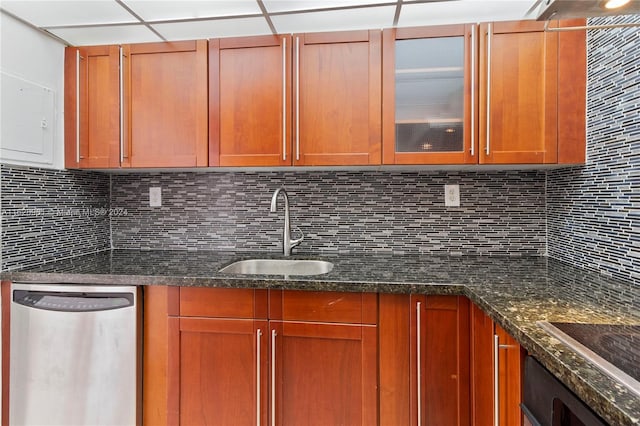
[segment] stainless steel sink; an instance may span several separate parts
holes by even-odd
[[[319,275],[329,273],[333,268],[333,264],[329,262],[317,260],[276,259],[251,259],[235,262],[221,269],[220,273],[252,275],[295,275],[300,276]]]

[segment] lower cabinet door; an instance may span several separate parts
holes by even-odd
[[[472,403],[472,424],[477,425],[517,426],[523,425],[523,417],[520,407],[522,399],[522,391],[523,361],[526,353],[514,338],[512,337],[480,309],[473,304],[471,311],[471,329]]]
[[[375,326],[355,324],[337,324],[279,321],[270,321],[271,350],[270,357],[271,380],[270,425],[304,425],[308,426],[347,425],[377,425],[377,331]]]
[[[472,424],[477,425],[494,425],[494,414],[496,406],[494,404],[494,324],[491,318],[475,305],[471,306],[471,372],[472,414]]]
[[[266,320],[259,321],[250,319],[222,319],[171,317],[169,321],[169,333],[168,424],[185,426],[238,425],[267,425],[268,402],[268,324]]]
[[[410,351],[411,367],[410,381],[411,387],[411,424],[440,426],[453,425],[468,425],[470,420],[469,372],[469,303],[467,298],[455,296],[423,296],[411,295],[411,304]]]
[[[523,416],[520,408],[520,404],[522,400],[522,388],[523,364],[525,352],[514,338],[510,335],[497,324],[495,324],[495,335],[497,350],[498,378],[498,385],[497,392],[499,400],[499,410],[498,415],[500,426],[519,426],[523,424]]]

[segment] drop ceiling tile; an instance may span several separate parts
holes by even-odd
[[[530,0],[462,0],[457,1],[403,4],[398,23],[398,27],[447,24],[498,21],[523,19],[534,1]]]
[[[271,34],[271,31],[265,19],[261,17],[255,18],[219,19],[215,20],[199,21],[180,23],[154,24],[152,27],[169,40],[181,40],[226,37],[256,35]]]
[[[272,16],[271,18],[278,33],[315,32],[366,29],[378,29],[392,26],[395,10],[395,6],[383,6],[379,7],[362,8],[333,11],[300,13]]]
[[[315,0],[263,0],[265,6],[268,12],[271,13],[289,11],[294,11],[338,7],[353,6],[371,4],[393,3],[397,0],[325,0],[321,1]]]
[[[143,19],[147,21],[173,20],[177,19],[200,18],[241,15],[261,14],[261,11],[256,0],[227,0],[205,1],[169,1],[127,0],[124,3]]]
[[[141,25],[128,25],[76,28],[60,28],[49,30],[49,31],[70,43],[77,46],[88,45],[116,44],[152,42],[162,41],[159,37],[146,27]]]
[[[3,0],[1,4],[2,8],[19,17],[37,26],[42,27],[73,25],[138,22],[139,21],[113,0],[77,1],[14,1]]]

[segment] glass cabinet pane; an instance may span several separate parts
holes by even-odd
[[[448,152],[463,151],[464,85],[464,36],[401,40],[396,41],[395,97],[396,111],[396,152]]]

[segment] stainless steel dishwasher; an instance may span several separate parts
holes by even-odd
[[[139,424],[139,348],[140,335],[138,307],[138,293],[135,286],[103,286],[31,284],[13,283],[11,288],[10,343],[10,425],[100,425],[119,426]]]

